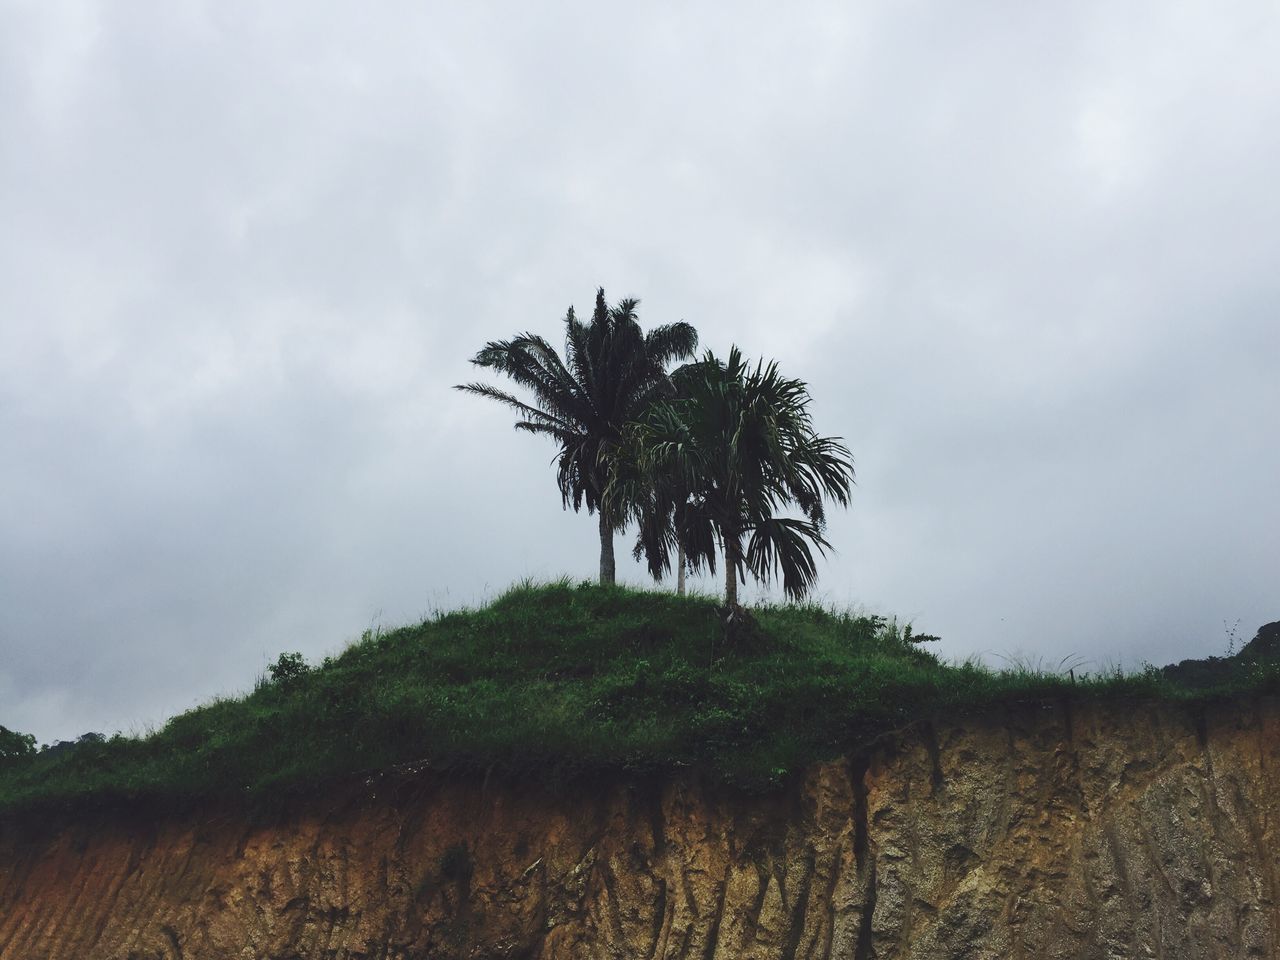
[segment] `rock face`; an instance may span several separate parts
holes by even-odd
[[[310,798],[269,819],[213,810],[150,823],[117,814],[103,822],[4,830],[0,840],[0,960],[138,960],[154,958],[609,958],[1173,958],[1280,957],[1280,702],[1257,700],[1196,710],[1165,704],[1021,706],[983,716],[908,727],[854,759],[817,766],[797,782],[764,798],[679,778],[660,783],[612,782],[568,791],[430,776],[382,779],[335,796]]]

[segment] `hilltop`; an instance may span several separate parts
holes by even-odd
[[[813,762],[855,752],[882,734],[909,723],[1014,701],[1207,697],[1277,687],[1277,665],[1264,662],[1208,691],[1188,691],[1155,669],[1067,677],[1028,669],[994,671],[976,663],[944,664],[909,629],[885,618],[797,605],[752,607],[750,627],[729,638],[715,599],[559,582],[515,587],[485,608],[444,613],[414,626],[366,635],[315,668],[287,654],[242,698],[219,699],[173,718],[163,728],[143,737],[82,738],[79,743],[0,768],[0,810],[158,802],[222,796],[261,797],[400,766],[532,776],[557,780],[605,770],[648,773],[690,768],[747,787],[766,787]]]

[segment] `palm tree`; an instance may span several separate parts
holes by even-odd
[[[690,492],[677,475],[658,471],[650,475],[635,470],[637,491],[631,495],[632,508],[639,528],[632,555],[637,560],[644,559],[655,581],[660,581],[672,567],[671,550],[676,552],[677,594],[683,596],[685,592],[685,577],[688,566],[685,543],[703,527],[691,527]]]
[[[625,453],[618,461],[620,467],[619,482],[632,484],[624,499],[630,504],[639,529],[633,551],[634,560],[644,559],[655,581],[660,581],[672,566],[671,553],[674,549],[678,596],[685,595],[685,581],[689,563],[686,557],[686,545],[701,534],[709,538],[693,551],[697,557],[714,554],[714,537],[706,526],[694,524],[695,516],[690,509],[692,495],[685,478],[667,464],[659,464],[648,458],[636,441],[639,435],[634,424],[629,432]],[[670,375],[674,393],[657,399],[654,407],[647,409],[640,419],[648,419],[657,413],[656,404],[688,400],[689,382],[700,364],[694,362],[678,368]]]
[[[717,543],[723,551],[726,571],[725,602],[731,614],[738,609],[738,581],[748,572],[766,584],[777,571],[787,597],[802,598],[816,581],[817,569],[810,545],[826,550],[824,498],[847,507],[853,481],[851,454],[838,438],[818,437],[812,428],[807,387],[802,381],[781,376],[775,363],[748,365],[734,346],[726,364],[711,354],[681,369],[678,397],[655,405],[631,431],[631,456],[641,464],[648,481],[649,497],[630,496],[640,522],[639,552],[644,553],[655,576],[669,568],[671,550],[683,548],[690,568],[715,571]],[[782,516],[780,510],[795,506],[802,517]]]
[[[626,426],[672,388],[665,369],[673,361],[691,356],[697,345],[697,333],[691,325],[681,322],[660,326],[644,334],[635,318],[639,300],[626,298],[610,308],[600,287],[591,320],[579,321],[571,305],[566,315],[565,361],[543,337],[528,332],[506,341],[490,341],[472,360],[473,364],[501,372],[533,394],[529,404],[512,394],[483,383],[460,384],[457,389],[494,399],[514,409],[519,416],[515,428],[552,437],[558,443],[557,480],[564,506],[597,514],[600,538],[600,583],[615,583],[614,536],[633,512],[626,502],[610,494],[608,481],[620,471],[616,462]]]

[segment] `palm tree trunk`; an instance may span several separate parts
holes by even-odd
[[[605,585],[614,585],[616,572],[614,549],[614,534],[612,525],[603,509],[599,514],[599,529],[601,549],[600,558],[600,584]]]
[[[737,580],[738,562],[738,551],[736,543],[731,539],[726,539],[725,546],[726,590],[725,603],[732,613],[738,606],[738,584]]]
[[[684,596],[686,592],[686,570],[685,553],[683,545],[679,543],[677,554],[677,596]]]

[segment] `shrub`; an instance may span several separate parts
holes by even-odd
[[[295,686],[310,673],[311,669],[299,652],[285,653],[281,652],[277,661],[269,666],[270,682],[285,689]]]

